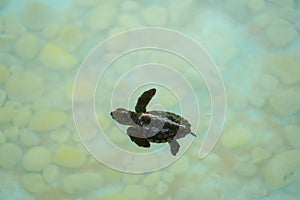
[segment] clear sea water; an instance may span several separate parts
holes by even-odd
[[[107,0],[41,1],[21,0],[0,0],[0,200],[23,199],[121,199],[165,199],[170,200],[193,199],[236,199],[241,200],[300,199],[300,0],[169,0],[163,1]],[[188,120],[196,137],[189,134],[179,139],[180,149],[176,156],[171,155],[168,143],[151,143],[151,148],[142,148],[133,143],[126,133],[128,126],[119,124],[111,118],[110,112],[118,108],[134,109],[138,97],[149,88],[156,88],[156,94],[149,103],[147,110],[161,110],[176,113]]]

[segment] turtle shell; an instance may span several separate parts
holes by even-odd
[[[143,113],[142,112],[138,118],[138,125],[142,127],[143,127],[145,136],[150,142],[159,143],[163,143],[172,141],[173,139],[177,139],[183,137],[187,134],[191,132],[190,129],[190,125],[187,120],[186,120],[178,115],[175,114],[170,112],[156,111],[151,111],[149,112]]]

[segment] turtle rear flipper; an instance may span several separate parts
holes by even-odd
[[[150,147],[150,143],[145,137],[141,130],[141,128],[137,127],[130,127],[127,129],[127,133],[132,141],[138,145],[138,146],[147,148]]]
[[[180,146],[178,142],[175,140],[173,140],[169,142],[170,148],[170,150],[173,156],[175,156],[179,150]]]
[[[146,112],[146,107],[152,98],[155,94],[156,93],[156,89],[154,88],[144,92],[139,98],[135,107],[135,111],[138,113],[142,113]]]

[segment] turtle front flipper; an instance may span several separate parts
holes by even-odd
[[[138,113],[142,113],[146,112],[146,107],[152,98],[155,94],[156,93],[156,89],[154,88],[144,92],[139,98],[135,107],[135,111]]]
[[[150,142],[146,139],[144,134],[143,133],[142,129],[139,127],[130,127],[127,129],[127,133],[132,141],[138,145],[138,146],[147,148],[150,147]]]
[[[180,146],[178,142],[176,140],[172,140],[169,142],[170,148],[170,150],[173,156],[175,156],[179,150]]]

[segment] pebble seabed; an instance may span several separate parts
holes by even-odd
[[[108,1],[96,0],[54,1],[17,1],[0,0],[0,181],[0,199],[102,199],[176,199],[235,199],[239,200],[254,199],[300,199],[300,55],[300,0],[225,0],[183,1],[179,0],[155,1],[114,0]],[[218,67],[223,79],[227,94],[227,114],[225,126],[220,139],[211,153],[204,159],[199,159],[198,154],[208,120],[204,117],[196,133],[198,137],[193,141],[192,145],[179,160],[170,166],[152,173],[138,174],[122,173],[109,168],[96,161],[84,148],[78,137],[72,118],[72,91],[74,78],[82,61],[94,46],[113,34],[130,29],[145,26],[154,26],[170,28],[184,33],[203,45]],[[139,64],[139,59],[124,59],[123,70],[112,67],[103,78],[105,91],[97,95],[99,109],[108,109],[106,103],[116,80],[133,65]],[[148,59],[173,66],[184,75],[198,91],[199,104],[206,109],[205,103],[210,101],[201,92],[191,67],[183,67],[181,60],[171,59],[165,55],[148,53],[152,55]],[[98,113],[100,124],[105,132],[112,133],[111,140],[121,147],[132,149],[137,152],[144,151],[134,146],[118,128],[109,116],[104,116]],[[91,93],[89,80],[83,80],[80,86],[80,102],[86,102]],[[171,109],[176,107],[176,101],[170,100],[168,94],[162,92],[155,101]],[[115,45],[108,48],[112,51],[118,50],[123,41],[118,41]],[[119,158],[108,150],[104,153],[113,160]],[[122,85],[125,92],[128,85]],[[183,90],[179,95],[186,96]],[[147,53],[140,57],[148,57]],[[129,84],[135,84],[133,79]]]

